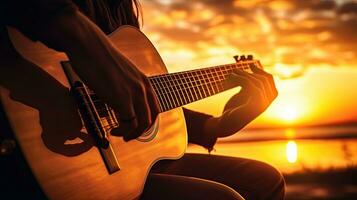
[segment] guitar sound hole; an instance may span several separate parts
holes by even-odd
[[[149,142],[154,139],[157,134],[159,126],[159,117],[158,117],[153,125],[145,132],[139,137],[137,139],[138,141],[143,142]]]

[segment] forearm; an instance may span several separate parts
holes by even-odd
[[[226,137],[234,134],[238,132],[242,129],[253,120],[254,120],[255,116],[252,116],[248,109],[243,106],[240,106],[240,107],[236,109],[240,109],[239,113],[234,111],[236,110],[235,109],[229,110],[225,112],[219,117],[212,117],[208,119],[204,125],[204,130],[207,134],[214,135],[219,138]]]
[[[188,134],[188,142],[192,143],[197,144],[206,148],[210,151],[212,150],[214,145],[216,142],[217,138],[216,136],[211,134],[211,132],[207,131],[205,126],[206,126],[208,120],[213,118],[213,116],[211,115],[206,114],[198,112],[197,112],[183,108],[184,113],[186,121],[186,125]]]
[[[109,40],[107,36],[94,24],[89,19],[79,12],[74,13],[64,13],[56,17],[53,22],[46,27],[45,33],[39,35],[40,40],[50,47],[64,51],[68,56],[75,70],[82,79],[103,98],[111,103],[112,105],[118,103],[114,99],[118,99],[123,97],[118,97],[114,86],[120,84],[121,80],[125,79],[125,76],[121,70],[122,68],[129,70],[133,67],[131,63],[121,55]],[[109,88],[113,88],[112,92],[105,92],[109,90]]]

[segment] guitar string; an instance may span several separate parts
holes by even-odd
[[[197,85],[196,88],[201,87],[203,91],[206,91],[219,92],[220,88],[219,89],[217,85],[216,87],[218,90],[219,91],[215,91],[214,87],[211,87],[211,89],[202,87],[202,86],[206,86],[209,84],[215,83],[216,84],[221,82],[224,78],[209,82],[208,80],[212,79],[209,77],[210,78],[197,80],[195,82],[191,82],[189,83],[194,83]],[[191,87],[181,88],[175,90],[174,92],[169,92],[164,93],[160,91],[158,93],[162,96],[163,96],[170,93],[172,96],[172,93],[174,93],[176,97],[176,93],[175,92],[179,92],[189,88],[192,89],[196,87],[195,86]],[[94,100],[92,96],[92,100],[94,103],[99,102],[99,103],[104,101],[101,100],[99,99]],[[173,88],[174,87],[163,87],[158,90],[165,90]],[[189,102],[192,102],[191,98],[188,102],[186,99],[185,100],[181,100],[182,104]],[[169,107],[176,107],[176,103],[174,104],[170,104]],[[185,83],[181,82],[180,86],[183,86],[184,84],[188,84],[187,82]],[[95,93],[90,91],[89,94],[92,95],[96,95]],[[183,95],[188,96],[186,92],[186,95],[184,93]],[[217,75],[212,73],[211,75]],[[209,92],[210,94],[208,95],[211,95],[211,92]],[[200,95],[201,97],[199,98],[202,98],[202,95]],[[224,74],[223,75],[219,75],[219,76],[223,76]],[[176,79],[176,83],[178,83],[177,81]],[[158,89],[157,87],[154,88]],[[207,96],[206,93],[205,96]],[[166,98],[165,98],[166,100],[168,99]],[[174,82],[169,82],[172,83]],[[198,91],[193,91],[196,92]]]
[[[217,93],[221,92],[219,87],[222,83],[225,78],[226,74],[233,70],[232,67],[242,68],[245,69],[249,69],[246,63],[241,64],[220,65],[221,68],[214,67],[210,68],[215,70],[203,69],[199,69],[183,72],[173,73],[177,76],[170,76],[170,78],[175,78],[176,86],[175,85],[176,91],[171,84],[174,83],[172,79],[167,81],[163,80],[161,77],[169,78],[168,74],[154,77],[148,77],[154,79],[160,77],[161,79],[157,80],[158,84],[153,83],[153,87],[158,91],[161,90],[174,89],[174,91],[166,93],[158,92],[162,96],[169,94],[173,97],[172,94],[173,94],[177,97],[175,92],[185,91],[186,95],[181,93],[189,99],[182,102],[182,98],[180,104],[185,104],[196,100],[196,97],[204,98],[213,93]],[[179,102],[173,103],[169,99],[165,98],[166,102],[165,110],[168,109],[180,106],[175,104]],[[116,125],[109,122],[110,121],[115,121],[111,116],[105,118],[111,127]],[[169,87],[155,87],[160,84],[163,85],[163,83],[170,83]],[[198,95],[197,92],[198,90],[201,94],[201,88],[205,92],[204,97],[202,94]],[[99,99],[97,100],[93,100],[92,99],[93,103],[100,102],[104,102]],[[190,87],[185,87],[185,85],[191,85],[195,82],[195,86]],[[217,91],[215,89],[211,84],[215,84]],[[91,91],[90,95],[95,95],[95,93]],[[188,88],[191,95],[186,92]],[[194,70],[201,74],[195,73],[194,75]],[[192,77],[194,81],[190,81]],[[212,88],[208,88],[209,84]],[[191,94],[195,93],[195,97]],[[206,77],[208,78],[198,78],[201,77]],[[218,73],[221,71],[222,75]],[[177,81],[180,80],[181,84]],[[224,90],[223,86],[220,87]],[[179,76],[183,74],[185,76]],[[198,89],[196,90],[190,90],[192,89]],[[209,93],[207,96],[206,92]],[[117,113],[114,114],[117,115]]]
[[[211,89],[214,94],[220,92],[220,88],[218,87],[222,82],[225,78],[226,74],[227,74],[234,69],[230,69],[231,65],[230,66],[224,65],[224,68],[217,69],[217,68],[213,71],[205,69],[205,71],[198,69],[196,71],[200,72],[200,74],[197,73],[195,74],[192,73],[193,71],[186,73],[185,76],[180,76],[184,74],[175,73],[179,76],[167,76],[165,77],[169,81],[162,81],[162,79],[158,81],[157,80],[158,84],[152,83],[153,86],[157,91],[170,89],[174,89],[171,83],[176,82],[175,86],[176,90],[184,90],[188,89],[191,95],[185,94],[188,96],[189,102],[191,102],[197,99],[202,98],[201,87],[204,93],[205,89],[211,96]],[[105,108],[97,109],[97,112],[106,111],[107,115],[108,116],[102,117],[99,116],[101,121],[105,120],[107,124],[102,127],[107,130],[120,126],[116,119],[109,114],[113,111],[115,116],[119,115],[112,110],[114,109],[109,108],[106,103],[102,103],[103,101],[99,99],[91,99],[94,104],[100,104],[100,106],[105,106]],[[158,88],[159,84],[163,85],[163,83],[170,83],[169,87]],[[215,84],[217,91],[215,91],[213,85],[209,88],[207,87],[209,84],[214,84]],[[172,104],[169,100],[170,107],[175,106],[177,104]],[[90,92],[90,95],[97,95],[93,92]],[[197,86],[190,87],[193,83]],[[242,69],[246,69],[244,64]],[[205,74],[207,78],[199,78],[201,77],[205,77]],[[171,99],[174,99],[171,93]],[[198,97],[197,90],[200,94]],[[192,77],[194,81],[190,81]],[[181,89],[183,85],[185,89]],[[172,93],[176,96],[177,98],[176,93]],[[223,86],[220,87],[224,90]],[[198,89],[193,91],[192,89]],[[187,102],[186,98],[184,102]],[[182,100],[181,98],[181,102],[184,103]],[[184,86],[188,85],[188,87]],[[234,66],[237,67],[237,65]],[[218,73],[221,72],[221,74]]]
[[[94,105],[95,108],[98,114],[99,119],[103,124],[103,120],[106,120],[107,124],[102,126],[106,131],[113,128],[118,127],[119,124],[116,122],[115,122],[116,120],[107,113],[108,115],[103,117],[99,114],[103,114],[98,112],[100,112],[104,110],[106,108],[97,109],[98,105],[97,106],[94,104],[99,104],[99,103],[103,101],[99,99],[95,100],[92,99],[94,98],[90,95],[96,95],[95,93],[90,90],[87,86],[83,86],[85,87],[75,87],[78,89],[86,89],[89,95],[90,99]],[[84,101],[83,100],[82,104],[88,105],[88,102]],[[102,106],[103,104],[108,108],[106,104],[105,103],[101,103]],[[82,96],[84,95],[79,95]],[[110,110],[105,110],[108,111]]]
[[[216,69],[214,71],[210,70],[207,70],[207,68],[205,69],[196,69],[197,71],[201,73],[202,74],[197,74],[197,72],[195,72],[196,74],[190,71],[183,72],[179,72],[168,74],[161,75],[150,77],[148,78],[151,79],[155,79],[162,80],[162,78],[171,77],[177,77],[186,79],[193,78],[197,78],[197,76],[212,75],[217,72],[216,70],[220,70],[220,72],[224,72],[229,71],[234,69],[232,68],[214,68]],[[235,66],[239,69],[249,69],[249,66]],[[187,76],[185,77],[179,76],[181,75]],[[165,80],[162,82],[170,82]],[[232,65],[229,66],[232,67]],[[206,71],[208,72],[203,72]]]
[[[219,71],[222,72],[222,75],[217,73],[218,72],[210,72],[205,74],[197,75],[202,77],[207,76],[204,78],[197,78],[197,76],[193,77],[194,76],[178,77],[174,77],[180,79],[182,84],[179,84],[179,89],[175,89],[174,87],[177,87],[175,83],[174,82],[170,80],[166,81],[165,79],[163,80],[153,80],[153,83],[156,89],[160,90],[164,90],[169,89],[170,93],[177,91],[181,91],[194,88],[197,88],[197,86],[211,86],[212,89],[214,89],[215,84],[219,83],[225,80],[226,78],[225,76],[230,73],[233,69],[227,69],[223,70]],[[157,88],[158,84],[154,82],[155,81],[161,83],[161,85],[163,85],[162,83],[166,83],[165,85],[168,87],[158,87]],[[191,78],[195,78],[198,80],[191,81]],[[161,92],[161,94],[167,94],[162,92]],[[197,84],[197,82],[198,81],[201,83]],[[193,82],[196,85],[192,85]],[[176,90],[174,91],[170,90],[172,89]],[[250,69],[248,68],[243,68],[246,69]],[[184,85],[189,85],[187,86]],[[206,90],[207,91],[210,89]]]
[[[170,85],[175,82],[168,80],[170,81],[162,81],[162,79],[156,79],[157,82],[161,83],[162,86],[164,82],[165,83],[170,83],[169,87],[164,87],[168,84],[166,84],[162,87],[155,87],[155,89],[160,90],[171,89],[175,89],[172,87],[179,87],[179,89],[174,90],[176,91],[180,91],[180,90],[196,88],[200,86],[206,86],[213,83],[213,84],[220,83],[226,79],[224,76],[226,76],[229,72],[233,70],[234,69],[223,69],[219,72],[222,72],[222,75],[218,74],[215,70],[215,72],[210,72],[205,74],[201,74],[195,75],[193,74],[190,76],[183,77],[177,76],[174,77],[179,79],[176,80],[188,80],[190,81],[180,82],[183,84],[178,84]],[[187,85],[190,83],[195,83],[196,85],[186,87],[183,85]],[[91,95],[95,95],[97,94],[91,91],[88,93]],[[206,75],[208,77],[200,78],[196,76],[204,76]],[[157,83],[153,83],[151,84],[156,86],[159,84]],[[153,80],[154,77],[148,77],[152,80]],[[190,78],[194,78],[194,81],[191,81]],[[102,101],[98,99],[93,101]],[[242,68],[245,69],[249,69],[249,67],[247,68]],[[160,93],[163,94],[169,94],[167,93]],[[86,85],[86,89],[90,89],[87,87]],[[219,79],[217,81],[215,78]],[[210,80],[215,79],[213,81]],[[79,87],[77,88],[81,88],[83,87]],[[169,92],[172,93],[172,91]],[[164,75],[159,75],[162,76]],[[211,77],[208,76],[210,75]]]
[[[231,66],[238,67],[244,65],[249,66],[249,64],[254,64],[260,65],[259,62],[260,61],[254,60],[252,61],[244,61],[241,63],[234,63],[222,65],[219,65],[210,67],[194,69],[182,72],[178,72],[170,73],[171,75],[183,73],[198,72],[198,71],[209,70],[217,69],[230,67]],[[150,77],[150,78],[154,78],[162,76],[165,76],[169,74],[161,74],[159,75],[155,75]]]
[[[161,110],[167,110],[171,108],[177,107],[178,105],[182,105],[192,101],[198,97],[198,92],[209,90],[207,86],[208,85],[207,81],[208,79],[204,81],[200,80],[195,80],[194,82],[190,81],[190,83],[181,79],[177,77],[168,77],[169,81],[155,80],[151,81],[154,83],[153,87],[155,88],[159,98],[161,99]],[[195,87],[182,87],[186,84],[187,85],[195,85]],[[193,94],[195,94],[196,98],[193,98]],[[200,94],[201,98],[204,95]],[[167,85],[168,82],[171,85]],[[165,88],[164,84],[168,86],[166,86]],[[205,88],[203,87],[205,84]],[[201,86],[202,90],[200,88]],[[167,98],[170,97],[172,98]]]
[[[200,99],[207,97],[220,92],[224,90],[223,83],[225,78],[220,78],[225,76],[234,69],[227,68],[223,69],[219,69],[219,71],[207,71],[205,75],[201,70],[201,74],[186,74],[186,77],[178,76],[175,77],[176,87],[175,85],[175,90],[173,85],[170,84],[175,83],[171,80],[165,81],[156,81],[159,83],[154,85],[157,90],[157,92],[161,98],[160,104],[161,110],[168,110],[194,101]],[[177,98],[176,94],[181,92],[181,96],[188,97],[183,100],[180,98],[181,102],[175,101],[177,102],[172,102],[173,98],[172,94],[174,94]],[[157,88],[158,84],[163,85],[163,83],[170,83],[169,87],[163,87]],[[102,102],[102,100],[91,100],[94,102]],[[193,82],[192,81],[186,82],[191,78],[195,78]],[[185,85],[191,85],[191,87],[181,87]],[[248,69],[245,65],[243,65],[243,69]],[[92,95],[95,95],[94,91],[89,93]],[[170,95],[172,99],[164,97]],[[170,92],[162,92],[163,90],[167,91],[168,88]],[[198,78],[200,77],[204,77],[206,74],[206,78]],[[162,100],[164,100],[164,105],[162,105]],[[202,96],[202,90],[205,93]],[[192,86],[192,82],[196,85]],[[177,81],[180,80],[181,84]],[[222,72],[219,75],[218,72]],[[196,94],[194,96],[191,94]],[[198,92],[200,93],[198,96]],[[189,91],[191,95],[188,92]]]
[[[205,86],[214,84],[219,83],[225,80],[225,78],[216,78],[219,80],[210,80],[213,78],[211,78],[207,77],[209,78],[199,79],[198,79],[194,81],[187,81],[182,83],[177,86],[177,84],[171,84],[175,82],[169,81],[164,81],[164,83],[170,83],[164,85],[168,87],[156,87],[157,90],[174,89],[175,91],[169,90],[168,94],[169,93],[171,93],[177,91],[182,91],[188,89],[192,89],[196,88],[200,86]],[[174,87],[178,88],[176,87],[181,86],[179,89],[175,89]],[[180,79],[183,80],[189,80],[189,78],[185,78],[187,79]],[[166,94],[168,93],[160,93],[162,94]],[[189,85],[190,86],[185,86],[185,85]],[[221,75],[224,76],[225,74]],[[215,74],[210,74],[213,75]],[[219,76],[221,76],[220,74]],[[201,83],[198,83],[199,82]]]
[[[187,73],[183,76],[175,76],[175,79],[181,80],[180,91],[175,90],[176,87],[171,85],[173,82],[169,79],[164,79],[160,82],[171,83],[165,88],[159,88],[158,93],[166,95],[162,91],[167,89],[175,89],[170,93],[174,94],[181,91],[182,96],[186,96],[191,100],[178,104],[173,107],[167,104],[167,98],[165,101],[165,111],[191,102],[200,99],[216,94],[224,90],[223,84],[223,80],[225,80],[225,76],[232,71],[235,67],[237,68],[250,69],[250,66],[247,64],[236,64],[234,65],[225,65],[223,68],[212,70],[201,71],[200,73],[192,74]],[[193,74],[195,77],[194,82],[190,81],[186,81],[191,79]],[[195,83],[195,85],[192,87],[191,83]],[[185,85],[188,85],[188,87],[181,87]],[[197,95],[199,90],[200,96]],[[171,101],[169,98],[168,100],[170,103]],[[158,88],[156,83],[155,87]],[[203,91],[204,95],[200,92]],[[202,78],[196,78],[200,76]],[[194,97],[191,91],[193,91]],[[191,95],[187,94],[191,92]],[[201,79],[205,76],[206,78]],[[198,80],[199,84],[197,84]],[[159,82],[161,81],[156,81]]]
[[[178,90],[177,89],[171,92],[162,93],[163,88],[162,90],[157,93],[162,97],[164,97],[165,105],[162,106],[161,110],[166,110],[174,108],[188,103],[196,100],[201,99],[214,94],[220,92],[224,90],[223,84],[223,80],[218,79],[220,80],[216,81],[205,81],[199,80],[200,83],[196,82],[195,82],[197,86],[189,87],[182,88]],[[186,96],[189,100],[185,99],[180,101],[178,105],[176,102],[172,103],[172,94],[176,94],[181,92],[181,96]],[[102,100],[98,99],[94,100],[92,98],[92,102],[99,106],[98,104],[103,104],[100,106],[106,105]],[[189,95],[187,92],[188,89],[190,89],[191,93],[196,93],[195,97],[192,96],[194,95]],[[163,90],[171,89],[175,89],[172,87],[167,87]],[[198,91],[201,92],[205,92],[204,96],[202,93],[198,96]],[[90,91],[90,95],[95,95],[95,93]],[[166,97],[168,97],[168,93],[171,95],[171,99]],[[213,85],[211,84],[215,84],[215,88]],[[164,106],[166,108],[162,109]],[[185,93],[182,92],[185,91]],[[210,79],[205,79],[208,80]]]
[[[218,82],[217,81],[214,88],[212,85],[204,84],[199,83],[201,84],[196,83],[196,87],[191,87],[184,89],[185,88],[180,89],[176,89],[172,88],[173,90],[170,92],[165,92],[166,88],[165,90],[157,90],[158,96],[161,100],[160,102],[164,108],[164,109],[161,110],[166,110],[180,106],[206,97],[215,93],[219,92],[224,89],[223,88],[222,83]],[[180,101],[174,100],[178,98],[171,99],[173,98],[168,98],[169,96],[168,95],[180,96],[179,100]],[[180,98],[182,97],[187,97],[185,98]],[[168,88],[170,87],[165,87]]]
[[[109,131],[119,126],[119,123],[117,122],[115,122],[114,117],[111,116],[109,112],[111,112],[107,110],[103,108],[104,109],[98,109],[99,112],[104,111],[106,111],[107,116],[103,117],[100,117],[101,122],[103,123],[104,119],[107,124],[102,126],[104,127],[103,128],[107,131]],[[116,112],[115,114],[116,118],[118,115]],[[167,109],[173,109],[168,107]],[[101,100],[96,101],[98,102]],[[106,105],[105,103],[104,105]]]
[[[181,80],[186,80],[192,78],[200,80],[200,82],[204,81],[206,81],[202,84],[204,85],[208,83],[214,83],[215,81],[210,82],[205,80],[209,80],[215,77],[208,77],[208,75],[215,75],[217,78],[217,74],[218,76],[219,78],[224,75],[218,75],[216,71],[208,71],[209,67],[204,69],[197,69],[183,72],[179,72],[154,76],[149,77],[150,80],[154,80],[152,79],[160,80],[160,83],[173,83],[169,81],[161,81],[164,79],[157,79],[158,78],[164,77],[166,78],[170,76],[171,77],[179,78]],[[235,66],[239,68],[247,69],[251,69],[246,64],[236,64]],[[225,68],[223,69],[219,69],[220,71],[218,72],[226,73],[230,73],[228,72],[234,70],[229,68]],[[192,74],[192,72],[197,71],[201,72],[205,71],[206,69],[209,73],[201,74]],[[177,84],[175,85],[182,86],[187,83],[197,83],[197,81],[191,82],[193,81],[188,81],[190,82],[185,82],[181,84]],[[219,67],[223,66],[224,67],[231,67],[235,64],[231,64],[229,65],[220,65]],[[182,74],[186,74],[186,77],[178,76],[173,76],[175,75],[179,75]],[[205,76],[206,74],[207,78],[197,78],[197,76]],[[90,90],[91,94],[95,94],[95,93]],[[165,89],[163,86],[163,88],[159,88],[155,87],[158,89]],[[90,89],[86,86],[85,87],[86,89]],[[212,69],[217,67],[211,67]],[[155,82],[154,85],[158,85]],[[171,88],[166,88],[166,89],[170,89]],[[221,81],[223,80],[219,80],[217,81]],[[77,88],[81,88],[83,87],[79,87]],[[242,66],[239,65],[244,65]]]
[[[181,104],[181,105],[216,94],[225,89],[222,85],[226,75],[234,69],[232,65],[226,65],[225,68],[212,71],[207,70],[198,74],[190,74],[188,73],[184,76],[177,76],[173,77],[177,80],[181,80],[179,81],[183,84],[179,84],[179,89],[175,89],[177,84],[174,83],[171,78],[170,81],[167,77],[161,76],[161,80],[153,80],[154,87],[159,91],[157,92],[163,96],[166,94],[175,95],[178,92],[183,92],[181,93],[185,98],[185,96],[190,100],[188,101],[186,100],[178,105],[173,106],[177,107]],[[239,67],[245,69],[251,69],[245,64],[241,64],[239,65],[235,65],[235,67]],[[203,91],[205,95],[200,94],[199,98],[197,98],[198,94],[197,89],[199,91]],[[164,85],[161,83],[171,83],[169,84],[164,84],[168,86],[166,87],[160,87],[160,85]],[[167,100],[165,107],[169,109],[173,107],[172,105],[167,106]],[[168,88],[170,92],[165,92]],[[196,78],[198,77],[207,77],[205,78]],[[193,81],[190,80],[194,77]],[[191,83],[194,83],[193,87]],[[193,95],[191,94],[195,94],[195,98]],[[221,72],[221,74],[218,73]]]

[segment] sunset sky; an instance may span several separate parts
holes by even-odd
[[[158,49],[170,72],[187,70],[197,68],[229,63],[233,61],[232,56],[238,54],[252,54],[261,61],[267,71],[274,74],[279,92],[279,97],[268,110],[250,125],[250,127],[261,127],[307,125],[357,120],[357,1],[337,0],[292,0],[286,1],[252,0],[141,0],[144,14],[144,23],[143,30]],[[226,100],[240,89],[235,89],[188,106],[193,109],[216,115],[220,114]]]

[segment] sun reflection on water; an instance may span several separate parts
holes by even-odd
[[[296,134],[296,133],[295,129],[289,128],[285,130],[284,133],[286,138],[289,139],[294,139]]]
[[[288,162],[291,163],[296,163],[296,162],[298,158],[298,150],[296,142],[292,140],[291,140],[287,142],[286,147],[286,157]]]
[[[357,139],[298,139],[297,136],[312,130],[312,132],[308,134],[318,134],[318,132],[323,130],[317,130],[305,129],[301,130],[293,128],[281,130],[281,135],[285,137],[285,139],[261,141],[255,141],[243,142],[238,140],[228,141],[220,140],[215,146],[215,150],[210,153],[217,155],[239,157],[253,159],[266,162],[276,167],[282,172],[286,174],[301,172],[305,170],[319,170],[342,169],[351,166],[357,166]],[[190,153],[202,153],[207,154],[207,150],[197,145],[189,145],[187,152]],[[246,131],[238,136],[244,140],[243,135],[247,135],[254,139],[254,134],[257,134],[256,131]],[[260,133],[264,136],[268,133],[277,134],[278,130],[270,130]],[[350,129],[342,128],[342,131],[347,131]],[[333,132],[338,132],[336,128]]]

